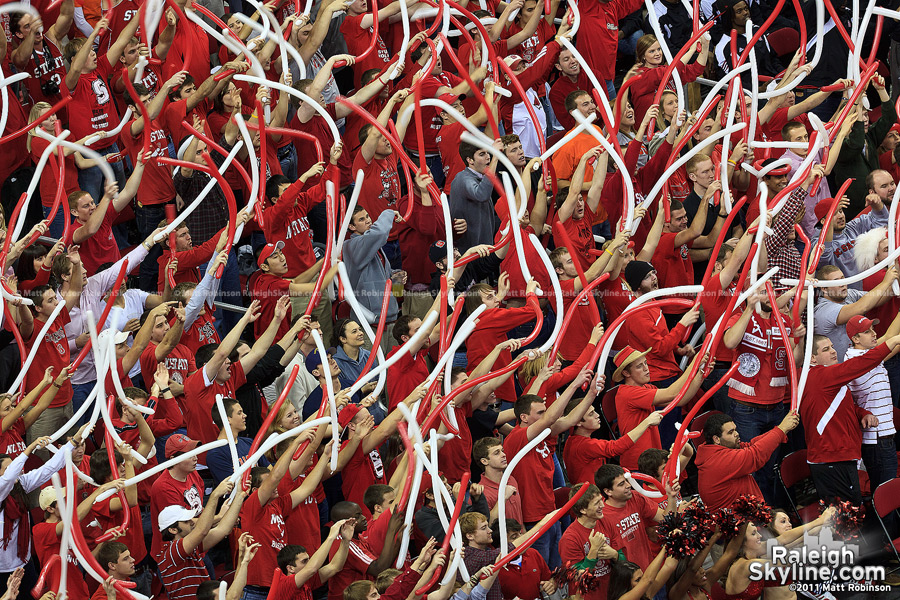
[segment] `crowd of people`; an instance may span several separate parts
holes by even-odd
[[[0,533],[1,599],[59,597],[63,561],[66,598],[393,599],[597,599],[792,598],[794,588],[752,577],[752,564],[768,561],[765,540],[795,546],[854,506],[869,505],[859,534],[878,562],[888,560],[898,519],[874,517],[872,493],[898,476],[894,413],[900,402],[900,301],[893,206],[900,160],[900,20],[878,17],[846,0],[784,3],[765,0],[679,0],[471,1],[235,0],[37,0],[1,12],[3,323],[0,343]],[[690,557],[676,550],[670,524],[690,506],[721,515],[749,500],[773,509],[704,538]],[[790,453],[803,453],[813,492],[802,498],[783,484],[777,466]],[[56,474],[75,504],[64,506],[53,481]],[[85,542],[76,557],[68,535]]]

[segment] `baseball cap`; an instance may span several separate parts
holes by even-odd
[[[836,201],[836,198],[825,198],[827,199],[820,200],[815,206],[814,210],[817,221],[820,221],[827,216],[828,212],[829,212]]]
[[[867,331],[876,324],[879,323],[879,319],[869,319],[859,315],[858,315],[851,318],[849,322],[846,325],[846,330],[848,337],[852,339],[857,334]]]
[[[284,241],[279,241],[273,244],[271,243],[268,244],[262,249],[258,258],[257,264],[261,267],[266,261],[274,252],[282,250],[284,247]]]
[[[519,55],[510,55],[503,58],[504,63],[511,69],[515,69],[519,63],[523,61],[522,57]]]
[[[323,360],[318,351],[319,350],[314,350],[305,358],[305,365],[308,373],[312,374],[312,371],[317,369],[320,365],[327,364],[327,359]],[[333,356],[334,349],[330,348],[326,350],[328,357]]]
[[[165,530],[179,522],[192,520],[197,514],[195,510],[187,508],[183,506],[175,505],[170,505],[161,510],[158,516],[158,527],[161,532]]]
[[[357,404],[349,404],[340,411],[338,418],[339,425],[342,429],[346,427],[360,411],[361,407]]]
[[[45,511],[52,505],[57,502],[57,497],[55,488],[51,485],[42,489],[39,496],[39,505],[41,509]],[[62,490],[64,496],[66,491],[64,487]]]
[[[445,240],[437,240],[430,246],[428,254],[430,262],[438,262],[447,257],[446,242]]]
[[[177,433],[170,436],[166,442],[165,447],[165,456],[167,459],[172,457],[175,453],[182,452],[187,452],[194,449],[199,445],[198,441],[194,440],[183,434],[177,434]]]
[[[458,99],[465,99],[467,95],[463,94],[458,94],[460,95],[450,93],[449,91],[438,96],[438,99],[444,102],[449,105],[451,105]]]
[[[100,348],[106,348],[111,338],[114,345],[118,345],[127,341],[129,333],[120,331],[113,336],[113,330],[107,329],[101,332],[98,336],[98,340],[101,344]]]

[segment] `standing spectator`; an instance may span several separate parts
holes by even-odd
[[[492,243],[498,224],[498,217],[491,203],[494,188],[490,178],[485,175],[487,169],[495,173],[498,159],[485,150],[462,141],[459,147],[459,154],[466,166],[465,170],[459,172],[452,182],[449,200],[451,216],[454,220],[454,228],[457,233],[454,246],[463,252],[473,246]],[[460,233],[456,226],[456,220],[465,220],[465,229]],[[502,151],[502,143],[498,140],[494,144],[495,150]]]

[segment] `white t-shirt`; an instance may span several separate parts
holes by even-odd
[[[857,405],[873,414],[878,420],[878,426],[863,429],[863,444],[876,444],[878,437],[893,436],[896,432],[893,420],[893,405],[890,385],[886,367],[881,363],[867,373],[851,381],[848,385],[853,398]],[[845,360],[865,354],[868,350],[849,348],[846,353]]]

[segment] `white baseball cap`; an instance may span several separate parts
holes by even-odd
[[[158,516],[158,525],[161,532],[165,530],[179,522],[192,520],[196,516],[197,511],[178,505],[170,505],[161,510]]]

